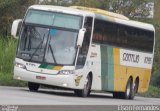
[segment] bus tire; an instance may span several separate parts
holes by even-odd
[[[137,78],[135,82],[135,88],[134,86],[135,90],[135,93],[138,93],[139,81]]]
[[[138,91],[138,87],[139,83],[137,79],[136,79],[132,88],[132,92],[129,98],[130,99],[132,99],[133,100],[135,96],[135,95]]]
[[[130,78],[127,83],[126,88],[124,93],[123,91],[120,95],[120,98],[123,99],[131,99],[133,95],[132,81],[131,78]]]
[[[29,82],[28,83],[28,87],[31,92],[35,92],[38,91],[38,90],[40,86],[40,84]]]
[[[76,90],[78,89],[74,90],[75,95],[79,97],[86,97],[90,95],[91,89],[92,79],[90,75],[88,75],[87,78],[87,83],[85,84],[83,89],[81,90]]]
[[[135,92],[136,93],[133,87],[132,90],[130,94],[129,99],[133,100],[135,96]]]
[[[119,92],[113,92],[113,98],[119,98],[120,94]]]

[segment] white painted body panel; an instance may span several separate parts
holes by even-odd
[[[77,15],[90,16],[94,16],[94,13],[89,12],[76,9],[68,7],[55,6],[51,5],[32,5],[34,6],[30,6],[29,9],[33,9],[40,10],[48,11],[57,12],[70,14]]]
[[[24,69],[14,66],[14,79],[23,80],[23,81],[39,83],[39,84],[43,84],[56,86],[68,88],[75,89],[82,89],[84,86],[85,79],[84,76],[81,78],[78,86],[76,86],[75,81],[79,76],[83,75],[84,70],[77,70],[76,69],[75,74],[70,74],[66,75],[62,74],[56,74],[60,71],[55,70],[43,69],[43,72],[41,72],[42,68],[38,68],[38,67],[40,64],[35,63],[31,62],[27,62],[21,59],[16,58],[15,61],[15,62],[20,63],[26,66],[26,69]],[[61,70],[73,70],[74,68],[74,66],[63,66]],[[45,78],[45,80],[37,79],[37,76],[40,76]],[[27,65],[25,65],[29,63],[33,65],[35,66],[33,67],[32,65],[32,67]],[[62,85],[64,84],[67,84],[67,86]],[[30,71],[28,69],[29,67]]]
[[[141,52],[128,50],[124,49],[120,49],[120,64],[124,66],[136,67],[141,68],[152,69],[153,58],[153,54]]]
[[[102,87],[101,80],[101,56],[100,45],[94,45],[92,44],[89,51],[89,57],[88,61],[91,61],[91,70],[93,74],[92,86],[92,90],[101,90],[102,89],[101,85]]]
[[[67,87],[70,88],[75,88],[75,85],[73,84],[74,82],[74,76],[72,75],[52,75],[42,74],[34,72],[27,71],[27,70],[16,67],[14,69],[14,79],[25,80],[23,81],[38,83],[42,84],[51,85],[55,86],[64,87],[63,84],[67,84]],[[44,80],[36,79],[36,75],[37,76],[45,77],[46,79]]]

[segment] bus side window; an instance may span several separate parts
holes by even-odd
[[[104,22],[96,19],[95,22],[93,35],[93,39],[92,42],[95,43],[99,43],[97,44],[103,43],[103,31],[104,25],[103,27]]]
[[[92,29],[92,24],[93,18],[89,17],[87,17],[85,21],[84,28],[86,28],[86,32],[84,38],[82,46],[80,49],[79,54],[77,61],[77,65],[83,67],[85,63],[87,57],[90,41]]]

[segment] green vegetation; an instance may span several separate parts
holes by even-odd
[[[35,0],[0,0],[0,28],[1,26],[0,31],[0,36],[2,35],[4,38],[6,35],[10,35],[10,31],[11,25],[14,19],[18,18],[18,19],[23,17],[27,8],[32,4],[35,3]]]
[[[160,98],[160,88],[150,85],[149,89],[146,93],[138,94],[139,96],[148,97]]]
[[[5,37],[7,38],[0,38],[0,85],[15,86],[24,86],[25,84],[25,82],[17,81],[18,80],[13,80],[13,67],[14,61],[16,50],[17,40],[14,39],[10,37]]]

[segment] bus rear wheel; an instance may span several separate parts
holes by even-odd
[[[134,97],[135,92],[134,94],[134,88],[131,86],[133,86],[131,78],[130,78],[127,83],[125,92],[122,92],[120,96],[122,96],[119,98],[124,99],[133,99]]]
[[[120,92],[113,92],[113,98],[121,98],[122,93]]]
[[[75,95],[79,97],[86,97],[90,95],[91,89],[92,79],[88,74],[87,79],[87,80],[86,84],[85,84],[83,89],[81,90],[76,90],[78,89],[74,90]]]
[[[28,83],[28,87],[30,91],[34,92],[38,91],[38,90],[40,86],[40,84],[29,82]]]
[[[139,83],[137,79],[136,80],[134,83],[133,87],[132,88],[132,92],[129,98],[130,99],[134,99],[135,95],[138,91],[138,87]]]

